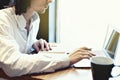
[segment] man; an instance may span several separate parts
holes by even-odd
[[[48,4],[52,1],[50,0],[16,0],[13,2],[13,6],[5,9],[0,10],[0,66],[4,71],[7,75],[12,77],[15,76],[19,76],[27,74],[36,73],[50,72],[54,72],[55,70],[67,67],[75,63],[84,58],[89,58],[95,55],[89,52],[89,48],[84,47],[76,50],[71,53],[69,54],[71,55],[61,54],[48,54],[40,52],[38,51],[42,51],[47,50],[45,51],[51,50],[49,43],[48,43],[43,39],[37,40],[36,37],[37,33],[39,29],[39,23],[40,21],[39,16],[37,12],[43,14],[48,7]],[[30,53],[34,50],[35,50],[39,53],[37,54],[32,54]]]

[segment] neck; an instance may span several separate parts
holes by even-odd
[[[33,10],[29,9],[28,9],[26,13],[23,13],[24,18],[25,17],[27,24],[29,22],[31,17],[32,17],[33,13]]]

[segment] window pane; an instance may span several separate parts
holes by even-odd
[[[60,30],[59,29],[60,36],[58,40],[59,42],[68,45],[66,44],[77,45],[83,45],[91,47],[95,49],[101,49],[103,46],[103,44],[105,37],[108,25],[109,24],[119,24],[120,22],[120,9],[119,0],[58,0],[58,18],[57,18],[59,22],[59,26],[58,26]]]

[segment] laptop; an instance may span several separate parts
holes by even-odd
[[[111,58],[117,62],[119,61],[117,60],[120,59],[120,57],[118,58],[117,59],[116,53],[117,55],[119,49],[119,52],[120,50],[120,46],[119,48],[118,50],[118,47],[120,44],[120,30],[118,28],[114,27],[109,27],[107,33],[106,32],[106,36],[103,46],[103,50],[97,51],[91,51],[95,54],[97,55],[95,56],[102,56]],[[77,68],[87,67],[91,67],[90,60],[88,59],[84,59],[74,64],[73,66]],[[120,60],[119,63],[120,65]],[[117,44],[119,43],[119,45]]]

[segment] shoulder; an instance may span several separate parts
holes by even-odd
[[[0,15],[4,16],[7,15],[11,15],[13,10],[11,7],[9,8],[1,9],[0,11]]]
[[[12,8],[7,8],[0,10],[0,27],[3,28],[3,27],[6,28],[10,28],[12,23],[14,22],[14,21],[13,17],[14,19],[13,15],[12,10],[13,12]]]
[[[4,20],[7,19],[8,19],[14,15],[13,10],[12,8],[4,8],[6,9],[1,9],[0,12],[0,19]]]

